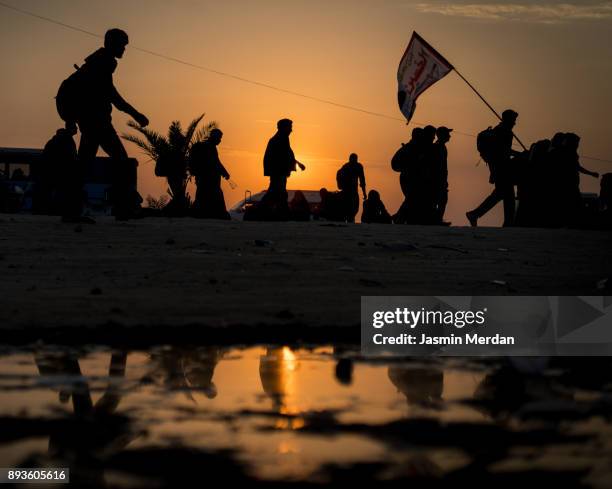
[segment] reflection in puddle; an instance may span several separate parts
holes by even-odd
[[[609,459],[612,454],[611,398],[581,381],[580,369],[610,369],[606,359],[599,365],[553,365],[535,376],[526,374],[510,362],[449,359],[366,362],[351,348],[293,349],[287,346],[242,348],[162,347],[146,351],[118,352],[95,348],[76,350],[49,348],[5,352],[0,358],[0,466],[70,466],[72,480],[98,487],[176,483],[177,469],[187,478],[203,468],[237,483],[256,479],[321,482],[351,478],[400,481],[413,479],[469,481],[474,476],[490,478],[513,475],[515,482],[534,471],[565,482],[605,485],[610,481]],[[593,385],[607,384],[601,377]]]
[[[260,356],[259,370],[263,391],[272,399],[272,410],[280,415],[289,415],[275,420],[275,429],[298,429],[304,427],[303,419],[299,418],[300,410],[295,403],[296,393],[296,376],[299,362],[294,352],[288,346],[279,348],[267,348],[265,355]],[[289,453],[293,450],[287,444],[281,449],[281,453]]]

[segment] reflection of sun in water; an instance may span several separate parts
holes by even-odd
[[[279,454],[283,455],[300,453],[298,452],[301,451],[297,448],[295,444],[288,441],[284,441],[280,443],[279,444],[277,450]]]
[[[282,347],[282,359],[285,365],[286,371],[293,371],[297,370],[298,365],[296,356],[289,347]]]
[[[287,346],[279,348],[268,348],[265,355],[260,358],[260,375],[264,391],[273,401],[274,408],[282,417],[275,422],[275,429],[290,430],[302,428],[304,424],[303,419],[295,416],[301,412],[296,403],[296,374],[299,367],[299,361],[296,354]]]

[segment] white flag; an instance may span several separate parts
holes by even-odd
[[[451,71],[454,67],[421,37],[414,31],[409,44],[400,62],[398,70],[398,100],[401,111],[409,122],[412,117],[416,107],[416,101],[420,94]]]

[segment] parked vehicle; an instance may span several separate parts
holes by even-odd
[[[42,164],[42,150],[29,148],[0,148],[0,212],[31,212],[33,204],[33,197],[37,183],[37,165]],[[85,169],[84,184],[85,212],[92,215],[109,215],[111,211],[109,195],[112,180],[113,162],[110,157],[96,157],[93,163]],[[131,157],[128,161],[131,181],[135,192],[137,187],[137,173],[138,161]]]
[[[267,191],[262,191],[252,195],[248,189],[245,193],[245,197],[229,209],[230,216],[234,220],[243,220],[245,211],[248,207],[259,203]],[[317,216],[317,208],[321,202],[320,190],[288,190],[288,201],[291,202],[296,192],[301,191],[304,195],[309,205],[312,214]]]

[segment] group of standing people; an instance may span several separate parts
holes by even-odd
[[[489,182],[494,185],[492,192],[474,209],[467,212],[466,216],[471,226],[477,226],[480,219],[501,201],[504,209],[504,226],[575,227],[611,228],[609,199],[612,174],[605,174],[601,184],[601,191],[596,209],[586,209],[580,189],[580,174],[598,178],[599,174],[581,166],[578,153],[580,137],[573,133],[558,133],[550,140],[546,139],[534,143],[529,150],[519,151],[513,149],[514,129],[519,114],[509,108],[503,112],[498,125],[484,130],[477,136],[477,149],[490,170]],[[393,217],[394,223],[449,225],[443,220],[448,198],[448,152],[446,146],[450,139],[452,128],[428,126],[412,130],[412,139],[398,150],[391,161],[392,169],[400,173],[400,186],[405,198],[399,210]]]
[[[586,216],[580,189],[580,173],[596,178],[600,175],[581,166],[578,153],[580,137],[573,133],[557,133],[551,140],[545,139],[532,144],[529,150],[517,151],[512,148],[514,135],[513,130],[519,114],[509,109],[502,113],[501,121],[496,127],[486,129],[478,135],[477,146],[482,158],[488,165],[490,172],[490,181],[494,186],[493,192],[476,208],[465,214],[472,226],[476,226],[479,219],[494,207],[498,202],[502,201],[504,210],[504,226],[572,227],[593,225]]]
[[[533,144],[528,152],[524,152],[517,159],[517,197],[519,203],[515,220],[515,225],[534,227],[586,227],[599,226],[593,222],[589,214],[599,214],[603,209],[605,198],[605,188],[610,176],[601,180],[600,208],[590,213],[585,204],[580,189],[580,174],[599,179],[599,174],[583,167],[580,163],[578,152],[580,138],[576,134],[558,132],[550,139],[544,139]],[[542,189],[547,189],[545,193]]]
[[[336,181],[339,191],[333,191],[323,188],[319,191],[320,202],[312,206],[307,202],[303,192],[297,191],[292,199],[288,202],[287,181],[293,171],[305,170],[306,166],[297,160],[291,147],[289,137],[293,129],[293,122],[289,119],[282,119],[277,122],[277,131],[268,142],[264,155],[263,164],[264,175],[270,178],[269,186],[262,200],[249,206],[245,212],[244,220],[308,220],[311,216],[334,221],[354,222],[359,211],[360,193],[364,200],[362,222],[392,222],[376,190],[372,190],[366,195],[366,184],[364,168],[355,153],[350,154],[347,162],[336,172]]]
[[[58,112],[67,124],[46,144],[45,153],[56,158],[60,152],[66,156],[62,212],[64,221],[83,222],[90,219],[82,216],[83,172],[100,147],[110,156],[114,166],[112,191],[113,213],[117,219],[133,218],[141,200],[125,176],[130,159],[112,124],[111,115],[113,107],[130,115],[142,127],[148,125],[148,119],[122,98],[113,84],[113,73],[128,44],[128,35],[120,29],[111,29],[105,33],[104,46],[85,59],[84,65],[63,82],[56,98]],[[556,226],[573,225],[580,219],[581,197],[579,186],[579,173],[599,177],[580,166],[578,154],[579,137],[572,133],[558,133],[552,139],[536,142],[529,151],[519,152],[512,149],[513,131],[518,115],[514,110],[505,110],[497,126],[481,132],[476,139],[481,158],[488,164],[493,191],[478,207],[465,214],[471,226],[477,226],[478,220],[501,201],[504,208],[504,226],[521,225]],[[396,214],[389,215],[376,189],[366,193],[365,169],[354,152],[335,176],[339,191],[320,190],[321,201],[315,209],[316,215],[332,220],[354,222],[363,196],[362,222],[449,225],[444,219],[448,198],[448,151],[446,146],[451,138],[452,128],[428,126],[412,130],[412,138],[397,151],[391,162],[392,169],[400,174],[399,181],[404,200]],[[296,159],[289,140],[294,125],[290,119],[280,119],[277,124],[277,131],[268,142],[263,160],[263,172],[271,181],[262,201],[248,209],[244,219],[263,220],[287,220],[295,213],[302,217],[310,215],[311,208],[302,193],[288,203],[287,180],[293,172],[306,167]],[[230,179],[229,173],[220,160],[217,149],[224,134],[218,129],[212,129],[207,139],[192,145],[187,165],[197,187],[193,210],[196,217],[229,219],[221,186],[221,178]],[[78,151],[72,139],[78,128],[82,134]],[[518,187],[519,207],[517,213],[515,187]]]
[[[135,209],[139,203],[128,183],[124,169],[129,166],[127,153],[112,124],[111,113],[113,107],[128,114],[142,127],[148,126],[148,118],[123,99],[113,84],[113,74],[129,40],[127,33],[119,29],[111,29],[105,33],[104,46],[87,57],[83,65],[62,83],[56,98],[58,113],[67,124],[48,142],[45,152],[50,160],[63,159],[62,181],[64,186],[62,208],[63,220],[70,222],[91,222],[91,218],[82,215],[84,169],[95,156],[100,146],[109,155],[114,166],[112,188],[113,215],[120,220],[136,217]],[[250,209],[244,219],[285,220],[293,214],[305,215],[310,208],[303,195],[297,195],[288,203],[287,178],[298,169],[305,170],[305,166],[295,158],[289,139],[293,127],[291,119],[281,119],[277,124],[277,133],[269,140],[264,157],[264,175],[271,179],[265,196],[259,204]],[[359,209],[360,189],[364,199],[362,222],[391,222],[391,217],[386,210],[378,192],[372,189],[367,196],[364,169],[356,154],[351,154],[348,161],[337,173],[338,193],[320,189],[321,200],[317,210],[318,215],[328,219],[354,222]],[[223,134],[219,129],[213,129],[206,140],[195,144],[191,147],[187,169],[195,179],[197,189],[193,208],[196,217],[229,219],[220,183],[222,177],[229,180],[230,175],[220,160],[217,149]],[[72,139],[79,128],[81,139],[78,151]],[[446,165],[445,148],[436,147],[444,152],[444,169]],[[439,203],[443,200],[442,191],[435,202]],[[435,208],[440,209],[445,205],[445,200]]]
[[[302,192],[296,191],[294,196],[288,203],[287,180],[292,173],[298,169],[305,170],[305,165],[297,161],[290,145],[289,136],[292,131],[292,120],[282,119],[277,122],[277,132],[268,142],[264,156],[264,175],[270,178],[269,187],[261,202],[248,207],[245,213],[245,220],[308,220],[311,216],[328,220],[353,223],[358,213],[361,196],[363,197],[363,205],[362,222],[379,223],[391,223],[391,218],[380,198],[380,194],[375,189],[366,194],[366,182],[364,168],[356,153],[351,153],[347,162],[336,172],[336,183],[339,191],[331,191],[325,188],[319,189],[320,203],[310,206]]]
[[[418,127],[412,130],[412,139],[400,148],[392,158],[391,165],[393,170],[400,173],[400,186],[404,197],[404,201],[393,219],[395,223],[404,224],[449,224],[444,221],[444,215],[448,199],[448,153],[446,145],[450,140],[452,129],[442,126],[437,128],[428,124],[423,128]]]

